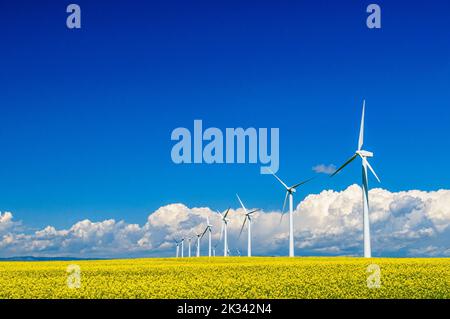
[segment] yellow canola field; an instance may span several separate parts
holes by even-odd
[[[375,258],[371,259],[342,257],[298,257],[294,258],[266,257],[211,257],[200,258],[133,259],[86,261],[18,262],[0,262],[0,298],[218,298],[222,299],[231,298],[446,298],[450,298],[450,258]],[[77,273],[67,271],[69,265],[76,265],[80,267],[79,282],[73,278]],[[73,286],[79,284],[79,288],[68,288],[68,282]]]

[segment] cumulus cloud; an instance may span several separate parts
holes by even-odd
[[[208,207],[190,208],[180,203],[176,203],[161,207],[149,215],[146,222],[141,225],[111,219],[97,222],[86,220],[78,222],[67,229],[60,229],[50,226],[34,232],[27,232],[21,227],[16,227],[11,213],[0,213],[0,255],[5,256],[30,255],[41,256],[107,257],[166,256],[173,255],[175,250],[174,239],[192,238],[192,249],[194,249],[195,235],[203,232],[208,216],[213,229],[212,243],[218,254],[222,254],[223,242],[220,241],[221,221],[219,214]],[[399,192],[392,192],[380,188],[370,190],[370,214],[373,256],[450,256],[450,190],[443,190],[427,192],[415,190]],[[318,194],[309,195],[300,202],[294,212],[295,245],[297,255],[363,255],[361,188],[357,185],[352,185],[343,191],[325,190]],[[253,254],[258,255],[285,255],[288,251],[288,219],[286,215],[282,220],[280,211],[260,211],[255,213],[252,226]],[[244,215],[242,209],[231,209],[228,216],[230,220],[228,229],[231,254],[246,253],[246,232],[239,239],[239,234]],[[207,241],[206,236],[201,243],[202,254],[207,254]]]
[[[13,220],[13,216],[12,213],[8,212],[3,212],[5,213],[0,212],[0,233],[11,227],[13,225],[12,218]]]
[[[324,164],[320,164],[313,167],[312,168],[313,171],[317,173],[330,174],[334,173],[336,170],[336,166],[333,164],[326,165]]]

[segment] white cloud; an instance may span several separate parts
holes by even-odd
[[[330,174],[334,173],[336,170],[336,166],[333,164],[326,165],[324,164],[320,164],[313,167],[312,168],[313,171],[317,173]]]
[[[0,214],[0,246],[2,256],[32,255],[43,256],[108,257],[147,256],[169,256],[174,254],[174,239],[191,236],[202,231],[208,215],[213,228],[213,245],[217,245],[217,254],[221,254],[223,243],[219,243],[221,224],[219,215],[208,207],[192,208],[179,203],[161,207],[149,215],[145,224],[137,225],[111,219],[97,222],[86,220],[78,222],[67,229],[59,230],[52,226],[48,226],[39,231],[28,233],[21,228],[14,227],[13,215],[9,213]],[[443,190],[428,192],[413,190],[400,192],[391,192],[381,189],[370,190],[372,248],[374,256],[450,256],[450,190]],[[309,195],[296,207],[294,220],[297,255],[362,255],[362,237],[361,188],[355,184],[342,191],[325,190],[318,194]],[[279,211],[265,212],[261,211],[254,214],[252,229],[254,255],[287,255],[288,241],[288,219],[286,215],[280,224],[281,215]],[[244,255],[246,250],[246,229],[239,239],[238,237],[244,215],[241,209],[229,211],[229,242],[233,254],[238,248]],[[202,240],[202,253],[206,254],[207,242],[206,237]]]
[[[9,228],[12,227],[13,223],[12,221],[13,217],[12,213],[8,212],[3,212],[5,213],[0,212],[0,234]]]

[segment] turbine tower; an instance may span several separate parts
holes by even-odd
[[[216,249],[217,245],[221,242],[219,240],[214,246],[212,249],[213,255],[215,258],[216,256]]]
[[[181,246],[181,258],[184,258],[184,240],[186,239],[182,238],[180,242]]]
[[[311,178],[304,181],[294,185],[290,187],[285,184],[273,171],[269,170],[274,177],[281,183],[286,190],[286,193],[282,210],[282,216],[283,216],[286,203],[288,196],[289,198],[289,257],[294,257],[294,239],[293,218],[293,194],[296,192],[296,188],[308,182],[314,178]]]
[[[260,210],[258,209],[254,210],[249,212],[245,207],[238,194],[236,194],[241,206],[243,209],[245,214],[244,219],[244,221],[241,228],[239,236],[240,237],[244,228],[246,222],[248,219],[248,257],[252,257],[252,253],[251,248],[252,248],[251,241],[251,223],[252,219],[251,214],[255,213],[256,212]]]
[[[373,157],[373,153],[368,151],[362,150],[364,139],[364,128],[365,106],[365,100],[363,100],[363,105],[358,144],[358,148],[355,152],[353,156],[349,159],[332,174],[331,177],[335,175],[351,162],[359,156],[362,161],[362,189],[363,211],[363,223],[364,245],[364,257],[371,258],[371,249],[370,230],[369,209],[368,186],[368,178],[367,169],[368,167],[379,183],[380,180],[368,161],[367,158]]]
[[[211,257],[212,248],[211,244],[212,236],[212,225],[210,223],[208,215],[207,218],[207,225],[204,231],[201,236],[202,239],[206,232],[208,232],[208,256]]]
[[[196,235],[197,238],[196,243],[196,257],[200,257],[200,241],[202,234],[203,233],[199,233],[197,234]]]
[[[176,258],[180,257],[179,256],[179,242],[176,240],[174,240],[176,244]]]
[[[224,257],[227,257],[228,255],[228,246],[227,225],[229,220],[226,218],[229,212],[230,208],[228,208],[226,212],[223,214],[219,212],[218,212],[221,217],[222,223],[222,227],[221,231],[220,240],[222,240],[222,235],[224,239]]]
[[[191,242],[192,236],[188,238],[188,257],[191,257]]]

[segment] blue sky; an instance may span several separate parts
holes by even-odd
[[[202,119],[205,127],[280,127],[280,176],[293,183],[314,175],[312,167],[318,164],[341,164],[356,148],[362,99],[366,98],[366,146],[376,154],[371,162],[383,182],[381,186],[391,191],[418,189],[428,191],[449,187],[448,158],[450,154],[450,79],[449,2],[438,1],[433,5],[408,1],[376,1],[382,7],[382,29],[370,30],[365,25],[367,1],[301,1],[242,3],[238,1],[114,1],[76,1],[82,7],[82,30],[68,30],[65,25],[67,2],[41,1],[2,2],[0,6],[0,121],[0,210],[14,212],[15,220],[25,220],[30,227],[40,228],[48,224],[65,228],[82,219],[101,220],[108,218],[143,224],[149,213],[166,204],[181,202],[189,206],[206,206],[219,209],[238,206],[234,193],[239,192],[251,206],[272,210],[281,208],[284,194],[272,177],[259,174],[259,165],[175,165],[170,158],[172,129],[182,126],[192,129],[194,119]],[[317,193],[324,189],[342,190],[360,180],[360,168],[356,164],[334,179],[322,177],[303,189],[300,194]]]

